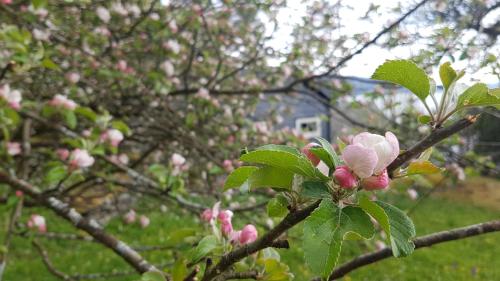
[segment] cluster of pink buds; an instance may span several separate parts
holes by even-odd
[[[123,221],[127,224],[132,224],[136,222],[137,220],[137,215],[135,211],[136,210],[130,209],[123,217]],[[144,215],[140,215],[138,221],[141,227],[144,228],[148,227],[150,223],[150,219],[146,216]]]
[[[399,154],[399,143],[395,135],[388,131],[385,136],[363,132],[353,137],[349,144],[344,149],[342,155],[345,165],[337,167],[333,173],[334,178],[341,188],[350,189],[360,186],[367,190],[373,190],[384,189],[388,186],[390,181],[386,167],[396,159]],[[303,148],[302,152],[309,158],[311,162],[321,170],[319,165],[323,162],[309,150],[313,147],[318,145],[311,142]]]
[[[47,230],[45,218],[43,216],[36,214],[32,214],[30,218],[27,223],[28,228],[32,229],[36,229],[37,231],[41,233],[45,233]]]
[[[55,95],[48,103],[50,106],[67,109],[68,110],[74,110],[78,106],[77,103],[70,99],[65,96],[61,95],[57,94],[59,95]]]
[[[187,162],[185,158],[181,155],[177,153],[174,153],[171,157],[171,162],[173,166],[173,169],[172,174],[174,175],[178,175],[182,172],[188,170],[189,166],[186,162]]]
[[[235,231],[233,228],[232,223],[233,212],[229,210],[219,210],[220,202],[217,202],[212,209],[207,209],[203,211],[201,215],[201,219],[209,223],[213,226],[215,226],[217,220],[220,224],[220,229],[223,235],[231,241],[231,243],[238,244],[242,245],[254,242],[257,239],[258,235],[257,229],[253,225],[249,224],[245,226],[242,230]]]
[[[121,131],[120,131],[116,129],[108,129],[100,135],[100,139],[102,142],[106,142],[110,144],[111,146],[116,147],[123,141],[124,137],[124,136]]]

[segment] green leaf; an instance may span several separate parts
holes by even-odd
[[[248,179],[252,173],[259,169],[257,168],[259,167],[249,166],[243,166],[236,169],[228,175],[225,182],[223,187],[224,191],[225,191],[232,188],[237,188],[244,184]]]
[[[67,170],[66,166],[62,165],[58,165],[49,169],[46,173],[43,179],[44,183],[50,186],[55,184],[58,183],[65,178],[67,174]]]
[[[75,109],[75,113],[84,117],[92,121],[93,122],[95,122],[97,118],[97,115],[91,108],[87,107],[80,106]]]
[[[207,255],[217,247],[217,239],[214,235],[210,235],[205,237],[198,243],[198,244],[190,253],[190,258],[193,263],[197,262]]]
[[[326,139],[319,137],[316,138],[316,139],[320,144],[324,150],[328,153],[330,160],[331,161],[328,162],[333,163],[333,167],[329,167],[331,168],[334,168],[343,164],[340,158],[336,153],[332,146]]]
[[[296,150],[296,148],[284,145],[268,144],[257,148],[255,149],[257,150],[266,150],[283,151],[291,153],[296,155],[300,155],[301,154],[297,148]]]
[[[440,66],[439,72],[440,78],[445,89],[446,90],[448,89],[450,85],[454,82],[457,77],[457,74],[455,70],[451,67],[451,63],[450,62],[446,62]]]
[[[396,257],[402,257],[410,255],[413,251],[415,246],[411,240],[416,234],[414,225],[412,221],[404,212],[397,208],[389,204],[380,201],[376,201],[376,204],[383,208],[388,218],[390,227],[390,235],[386,235],[389,237],[393,254]]]
[[[412,92],[420,99],[424,101],[431,91],[429,78],[423,69],[419,67],[413,62],[409,60],[389,60],[377,68],[371,78],[373,79],[391,82],[403,86]]]
[[[375,219],[386,234],[387,237],[390,238],[390,226],[389,219],[386,213],[383,208],[372,201],[370,201],[366,195],[362,195],[359,200],[359,206],[367,213]]]
[[[317,146],[309,149],[309,151],[319,158],[322,161],[331,169],[334,169],[335,166],[329,154],[323,147]]]
[[[266,166],[260,168],[256,171],[251,174],[248,179],[248,184],[250,189],[268,187],[288,190],[292,187],[294,176],[293,172],[280,168],[270,166]]]
[[[409,164],[408,168],[407,175],[428,174],[432,174],[441,172],[441,169],[433,164],[429,161],[421,160],[417,160],[419,161],[414,161]]]
[[[125,135],[129,135],[131,134],[131,130],[128,126],[127,124],[122,121],[118,120],[115,120],[111,122],[111,126],[115,129],[119,130],[121,132]]]
[[[64,118],[67,126],[72,129],[76,128],[77,123],[77,119],[75,113],[71,110],[64,110],[63,113]]]
[[[305,196],[305,197],[318,199],[327,198],[331,198],[331,195],[327,183],[314,181],[305,181],[301,184],[303,189],[301,195]]]
[[[328,177],[324,176],[318,169],[316,169],[308,159],[301,155],[297,155],[293,153],[281,150],[256,150],[247,153],[241,156],[240,160],[244,162],[256,163],[263,164],[274,167],[279,168],[303,175],[310,178],[322,180],[328,180]]]
[[[343,241],[348,233],[354,233],[359,236],[369,240],[374,234],[374,228],[369,217],[361,208],[350,206],[340,209],[333,201],[325,199],[321,203],[319,207],[305,220],[303,230],[303,246],[306,262],[314,273],[323,277],[329,276],[337,263]]]
[[[281,217],[285,216],[288,212],[288,203],[287,199],[283,196],[282,195],[278,195],[278,196],[270,200],[267,205],[267,212],[270,217]]]
[[[457,105],[455,110],[459,110],[466,107],[485,106],[496,106],[500,105],[500,88],[489,90],[486,84],[481,83],[477,83],[470,87],[458,97]]]
[[[58,65],[53,62],[50,58],[45,57],[40,64],[44,67],[48,69],[55,70],[59,70],[59,69]]]
[[[7,119],[8,118],[10,120],[10,124],[8,125],[12,125],[14,126],[18,125],[20,121],[20,117],[19,114],[13,109],[8,107],[3,109],[3,113]],[[0,112],[1,114],[1,109]],[[8,122],[7,120],[6,123]]]
[[[172,271],[172,277],[173,281],[183,281],[184,279],[188,274],[186,263],[187,262],[183,259],[177,259],[175,263],[174,264]]]
[[[165,277],[164,277],[163,273],[162,273],[158,271],[148,271],[141,275],[141,281],[166,281]]]
[[[424,125],[429,123],[432,119],[431,116],[427,115],[422,115],[418,116],[418,121],[420,124],[424,124]]]
[[[272,259],[266,259],[264,263],[265,270],[263,278],[258,280],[269,281],[286,281],[293,280],[293,274],[289,272],[289,267],[285,264],[278,261],[280,260]]]

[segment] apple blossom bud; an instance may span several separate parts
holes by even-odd
[[[248,224],[242,229],[239,241],[242,244],[246,244],[254,242],[257,238],[258,234],[257,230],[254,225],[250,224]]]
[[[311,161],[314,166],[316,166],[319,164],[320,160],[320,159],[309,150],[314,147],[319,147],[319,145],[315,143],[310,143],[308,144],[301,149],[302,153]]]
[[[183,165],[186,161],[186,159],[181,155],[177,153],[174,153],[171,158],[172,164],[175,166],[179,166]]]
[[[241,235],[242,231],[241,230],[239,231],[233,231],[229,236],[230,242],[233,243],[239,243],[239,242]]]
[[[233,231],[233,227],[231,221],[223,221],[221,225],[221,230],[224,235],[228,237],[230,236],[230,235]]]
[[[357,181],[356,177],[352,174],[347,166],[339,166],[334,172],[333,174],[335,178],[341,187],[347,189],[351,189],[357,186]]]
[[[416,190],[411,188],[407,190],[407,194],[409,195],[410,199],[415,200],[418,198],[418,194]]]
[[[123,218],[125,223],[128,224],[134,223],[136,220],[136,212],[132,209],[125,214]]]
[[[389,184],[390,179],[389,179],[388,175],[387,170],[384,170],[380,175],[376,175],[363,179],[361,183],[362,187],[367,190],[374,190],[385,189]]]
[[[80,149],[75,149],[71,152],[70,159],[70,167],[73,169],[80,168],[84,168],[92,166],[94,163],[94,159],[86,150]]]
[[[7,154],[12,155],[10,156],[14,156],[16,155],[21,154],[22,149],[21,148],[21,144],[18,142],[7,142]]]
[[[76,102],[72,101],[74,100],[69,99],[65,96],[57,94],[47,103],[50,105],[56,107],[61,107],[70,110],[74,110],[77,106]]]
[[[56,153],[59,159],[63,161],[64,161],[69,157],[70,153],[68,149],[57,149]]]
[[[19,198],[23,197],[24,193],[20,190],[16,190],[15,194],[17,198],[18,197]]]
[[[113,147],[118,147],[118,146],[124,138],[123,134],[119,130],[115,129],[110,129],[101,134],[100,140],[103,141],[109,142]]]
[[[210,222],[210,221],[213,217],[212,210],[210,209],[206,209],[202,212],[201,217],[201,218],[203,221]]]
[[[233,212],[229,210],[224,210],[220,212],[218,216],[218,220],[222,223],[226,222],[231,221],[233,214]]]
[[[42,216],[37,214],[33,214],[30,218],[27,223],[28,228],[32,229],[35,228],[41,233],[45,233],[47,230],[45,218]]]
[[[146,228],[150,224],[150,220],[147,216],[143,215],[141,215],[140,218],[140,224],[142,228]]]
[[[231,160],[230,160],[227,159],[223,161],[223,165],[224,169],[226,172],[230,172],[234,170],[234,168]]]

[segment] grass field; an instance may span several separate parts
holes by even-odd
[[[459,241],[442,244],[429,248],[416,251],[412,256],[401,259],[392,258],[360,269],[347,276],[344,280],[495,280],[500,280],[499,258],[500,254],[500,233],[494,233]],[[483,205],[477,196],[452,195],[454,190],[447,190],[437,194],[422,202],[411,215],[415,223],[418,236],[438,231],[500,218],[500,209],[491,204],[491,198],[484,199],[489,203]],[[46,248],[56,268],[67,273],[84,273],[107,272],[128,270],[127,265],[110,251],[93,242],[78,242],[66,240],[51,240],[40,237],[39,242]],[[158,212],[151,215],[151,226],[144,230],[136,226],[123,226],[118,220],[110,223],[106,229],[132,245],[154,245],[169,244],[173,247],[182,247],[174,237],[169,237],[169,233],[188,227],[196,230],[202,227],[192,216]],[[9,281],[19,280],[28,281],[58,280],[47,271],[38,254],[25,238],[15,237],[13,243],[4,280]],[[283,260],[290,265],[291,270],[296,276],[295,280],[307,280],[311,277],[303,261],[300,246],[300,227],[290,233],[292,250],[280,250]],[[346,242],[341,257],[341,262],[368,250],[371,246],[354,242]],[[153,263],[160,263],[171,259],[170,251],[150,251],[142,253]],[[74,232],[71,226],[47,214],[50,228],[66,232]],[[404,209],[416,204],[405,197],[391,195],[389,199],[397,206]],[[468,194],[471,188],[485,189],[485,186],[473,181],[468,186],[454,191]],[[137,275],[108,278],[102,280],[138,280]],[[487,184],[491,192],[500,192],[500,187],[496,181],[496,189]],[[492,197],[483,191],[473,191],[487,197]],[[2,229],[6,229],[2,222]]]

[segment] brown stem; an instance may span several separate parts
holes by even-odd
[[[437,244],[457,240],[463,239],[488,233],[500,231],[500,220],[496,220],[454,229],[435,233],[414,239],[415,249],[427,247]],[[334,280],[342,277],[356,269],[379,261],[388,258],[392,256],[392,251],[390,247],[367,254],[361,255],[346,263],[336,268],[334,272],[330,275],[329,280]]]
[[[33,239],[32,244],[38,252],[40,255],[44,264],[50,273],[52,274],[59,279],[64,280],[74,281],[76,280],[72,278],[68,275],[62,272],[55,268],[50,259],[45,249],[40,245],[38,241],[34,240]]]

